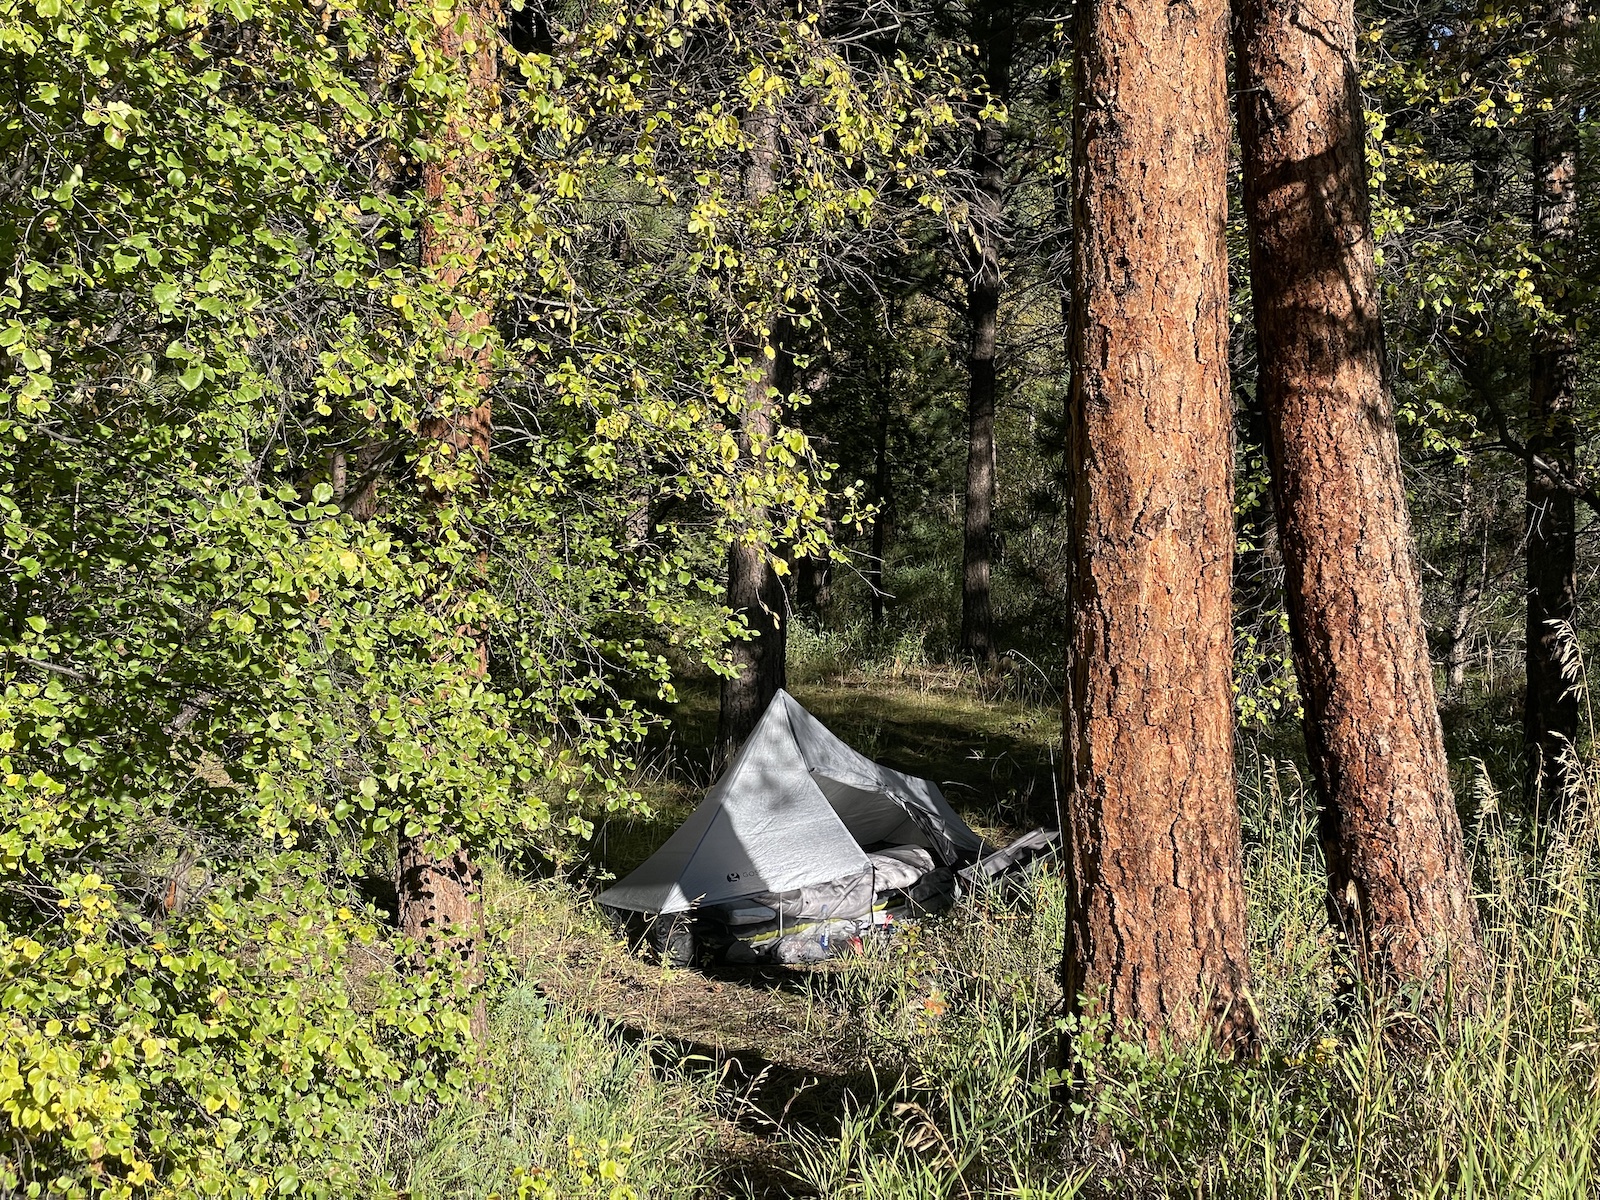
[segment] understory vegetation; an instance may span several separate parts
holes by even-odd
[[[1600,505],[1600,9],[1579,0],[0,0],[0,1200],[528,1200],[533,1197],[1588,1197],[1600,1194],[1600,753],[1589,696]],[[1061,826],[1063,855],[850,957],[807,968],[664,967],[632,953],[595,902],[690,814],[783,687],[861,754],[932,782],[988,843]]]
[[[1241,760],[1252,965],[1264,1039],[1257,1061],[1232,1061],[1207,1044],[1157,1052],[1064,1017],[1058,983],[1065,900],[1059,866],[1034,868],[1018,886],[980,895],[857,956],[816,968],[683,970],[636,959],[609,930],[579,872],[535,881],[502,869],[490,883],[491,920],[515,969],[496,1013],[484,1088],[416,1131],[379,1133],[374,1158],[383,1185],[419,1200],[488,1195],[938,1197],[1587,1197],[1600,1185],[1600,989],[1600,824],[1590,815],[1535,841],[1531,826],[1507,815],[1487,770],[1457,780],[1472,822],[1468,839],[1494,963],[1494,983],[1478,1010],[1423,1017],[1406,996],[1377,1000],[1361,981],[1346,942],[1330,929],[1313,803],[1294,759],[1255,753]],[[984,692],[974,675],[900,649],[847,673],[808,668],[796,692],[845,735],[892,758],[938,753],[939,717],[968,724],[987,753],[978,770],[1049,764],[1051,709]],[[1014,770],[994,792],[1001,804],[962,806],[978,828],[1016,828],[1052,802],[1027,795],[1033,776]],[[656,829],[669,829],[699,794],[662,769],[651,786]],[[618,827],[611,845],[619,870],[647,852],[661,835]],[[828,638],[803,648],[802,661],[825,661]],[[1066,1110],[1052,1102],[1075,1082]]]

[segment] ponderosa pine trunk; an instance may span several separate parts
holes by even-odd
[[[1226,72],[1228,26],[1226,0],[1085,0],[1079,11],[1075,95],[1074,307],[1069,461],[1072,473],[1071,594],[1063,811],[1069,858],[1068,922],[1062,977],[1071,1004],[1106,1008],[1113,1022],[1154,1043],[1162,1034],[1189,1040],[1208,1028],[1227,1048],[1249,1047],[1257,1034],[1249,987],[1240,827],[1234,787],[1234,714],[1231,684],[1232,447],[1228,367],[1227,170],[1229,135]]]
[[[1535,330],[1529,364],[1529,452],[1570,479],[1576,475],[1577,434],[1575,412],[1578,347],[1571,325],[1572,303],[1559,275],[1570,260],[1577,230],[1577,130],[1571,95],[1571,57],[1582,22],[1578,0],[1552,0],[1546,11],[1547,52],[1553,60],[1551,110],[1537,115],[1532,145],[1536,232],[1544,259],[1555,267],[1540,278],[1541,292],[1552,322]],[[1530,461],[1526,469],[1526,683],[1523,725],[1528,799],[1542,817],[1558,815],[1563,803],[1561,757],[1579,733],[1579,702],[1562,670],[1564,624],[1571,625],[1576,607],[1576,516],[1574,496]]]
[[[728,551],[726,604],[745,621],[754,636],[734,643],[731,650],[735,674],[722,681],[714,762],[726,763],[754,728],[778,690],[786,685],[787,602],[782,582],[773,567],[765,536],[769,518],[765,508],[754,508],[742,515],[750,536],[736,539]],[[737,437],[741,458],[748,462],[755,452],[766,454],[776,427],[784,319],[775,312],[764,326],[752,331],[739,350],[753,365],[740,415]],[[773,192],[778,143],[777,115],[767,106],[748,115],[751,143],[745,168],[744,201],[757,206]]]
[[[1266,419],[1293,647],[1317,791],[1334,914],[1351,939],[1362,943],[1375,980],[1436,985],[1450,973],[1470,988],[1482,969],[1481,939],[1436,703],[1391,398],[1386,384],[1351,0],[1240,0],[1236,7],[1235,45],[1261,398]]]
[[[974,142],[973,169],[976,182],[970,236],[977,240],[967,246],[969,344],[968,446],[963,538],[961,649],[983,664],[993,663],[998,653],[993,639],[991,576],[997,473],[995,436],[997,343],[1002,281],[1000,262],[1004,197],[1004,125],[998,118],[980,119]],[[1003,101],[1008,91],[1012,42],[1012,13],[996,0],[980,7],[978,39],[985,61],[985,81],[990,93]]]
[[[447,361],[443,365],[456,384],[438,388],[419,427],[419,473],[425,496],[434,509],[444,509],[456,494],[484,488],[492,437],[492,409],[488,394],[491,345],[474,348],[470,339],[489,328],[491,301],[473,281],[485,247],[480,213],[493,204],[495,191],[489,154],[473,146],[474,136],[487,127],[499,104],[498,47],[501,14],[498,0],[467,0],[455,10],[431,10],[438,52],[466,73],[466,87],[443,121],[435,154],[423,167],[423,190],[430,209],[421,229],[421,265],[442,293],[472,300],[453,309],[442,332]],[[483,912],[480,869],[464,845],[444,850],[421,824],[408,821],[400,831],[397,860],[397,915],[401,933],[425,947],[448,946],[464,962],[468,987],[477,987],[482,973]],[[487,673],[487,643],[481,630],[464,627],[456,632],[474,642],[468,670],[479,676]],[[473,1033],[481,1040],[486,1032],[486,1011],[480,998],[472,1010]]]

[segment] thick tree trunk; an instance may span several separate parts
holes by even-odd
[[[832,562],[827,556],[809,555],[799,559],[794,568],[799,605],[805,610],[820,618],[830,606],[832,597]]]
[[[722,681],[717,739],[713,757],[716,764],[728,761],[757,723],[778,690],[786,685],[787,600],[782,583],[772,566],[766,538],[769,514],[759,507],[744,514],[744,522],[755,538],[736,540],[728,552],[727,606],[744,619],[754,637],[736,642],[731,649],[735,675]],[[749,460],[758,447],[765,454],[777,425],[777,397],[783,383],[783,319],[776,314],[765,327],[754,331],[740,351],[752,361],[753,370],[739,416],[738,442],[742,458]],[[748,115],[751,142],[745,171],[744,192],[746,203],[758,204],[773,192],[778,143],[778,121],[769,107]]]
[[[767,549],[740,542],[730,548],[727,604],[746,619],[756,636],[733,644],[732,659],[738,676],[722,681],[716,762],[726,763],[754,728],[779,689],[786,687],[786,601],[781,581],[771,566]]]
[[[485,487],[492,432],[492,409],[487,397],[491,346],[472,347],[470,339],[490,326],[490,301],[475,285],[473,277],[485,246],[480,213],[494,202],[494,185],[487,154],[473,147],[473,135],[487,126],[498,105],[498,42],[501,16],[498,0],[469,0],[456,11],[433,11],[438,50],[465,70],[467,85],[462,101],[447,115],[438,142],[439,153],[424,166],[423,190],[431,208],[421,238],[421,264],[444,294],[471,299],[450,312],[444,334],[451,373],[463,372],[455,387],[442,389],[429,400],[432,412],[419,423],[419,474],[428,502],[442,510],[456,493]],[[469,988],[480,983],[483,928],[481,873],[466,847],[443,848],[422,826],[408,821],[400,831],[397,862],[398,925],[403,933],[424,946],[449,947],[463,960]],[[487,644],[480,630],[460,630],[476,642],[468,669],[479,676],[487,672]],[[473,1032],[480,1040],[486,1032],[486,1012],[479,998],[472,1013]]]
[[[968,247],[968,317],[970,323],[967,468],[964,518],[961,649],[984,664],[996,659],[991,598],[991,569],[996,481],[995,417],[997,332],[1002,283],[1000,260],[1003,214],[1004,161],[1003,156],[1004,126],[996,119],[981,120],[975,136],[973,166],[977,184],[972,213],[976,244]],[[979,39],[985,58],[985,79],[990,92],[1003,99],[1008,91],[1012,39],[1011,12],[996,2],[981,9]]]
[[[1577,132],[1570,94],[1570,59],[1582,21],[1577,0],[1552,0],[1547,9],[1548,52],[1554,60],[1552,110],[1539,116],[1532,144],[1536,229],[1545,259],[1556,267],[1541,279],[1541,293],[1557,327],[1536,330],[1530,356],[1528,449],[1569,478],[1576,476],[1576,400],[1577,345],[1570,321],[1572,305],[1558,274],[1570,261],[1577,228]],[[1576,740],[1579,730],[1579,703],[1562,671],[1564,635],[1559,625],[1572,623],[1576,600],[1576,518],[1574,497],[1530,462],[1526,475],[1527,569],[1526,672],[1524,727],[1528,799],[1542,816],[1559,814],[1564,793],[1561,766],[1563,751]]]
[[[1452,966],[1461,984],[1474,985],[1482,965],[1480,933],[1437,713],[1391,400],[1386,385],[1364,155],[1364,123],[1354,63],[1354,17],[1352,0],[1243,0],[1236,12],[1236,56],[1262,402],[1267,419],[1293,646],[1306,717],[1307,740],[1322,807],[1322,831],[1335,913],[1350,937],[1362,939],[1378,979],[1434,983]]]
[[[1154,1042],[1163,1032],[1184,1040],[1208,1028],[1229,1048],[1253,1044],[1239,819],[1234,790],[1230,596],[1233,539],[1228,361],[1226,0],[1088,0],[1080,7],[1075,94],[1075,308],[1069,464],[1073,473],[1072,577],[1063,810],[1071,873],[1063,976],[1070,1003],[1106,1007],[1113,1021]]]

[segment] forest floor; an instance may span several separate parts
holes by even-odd
[[[1056,980],[1064,928],[1064,887],[1058,868],[1034,872],[1021,896],[979,896],[858,956],[814,967],[671,969],[637,958],[606,924],[592,896],[652,852],[702,797],[716,698],[710,688],[684,695],[671,730],[643,761],[636,782],[653,811],[601,824],[587,854],[540,879],[499,867],[488,874],[489,913],[513,967],[493,1022],[484,1086],[425,1128],[387,1135],[376,1174],[409,1199],[855,1196],[861,1200],[1213,1196],[1592,1197],[1600,1184],[1600,1048],[1593,997],[1600,980],[1600,818],[1541,855],[1527,849],[1512,815],[1499,812],[1488,769],[1474,765],[1467,827],[1497,974],[1492,1004],[1481,1014],[1436,1027],[1399,1001],[1365,1001],[1327,917],[1314,814],[1299,771],[1281,747],[1246,743],[1239,767],[1254,991],[1266,1044],[1256,1062],[1227,1062],[1205,1046],[1151,1055],[1092,1026],[1064,1026]],[[992,841],[1053,821],[1059,710],[956,669],[891,663],[868,670],[799,671],[792,692],[843,739],[878,761],[936,780],[964,818]],[[1059,1107],[1051,1073],[1065,1034],[1083,1087],[1070,1110]]]
[[[827,979],[850,969],[840,962],[812,966],[715,966],[699,969],[666,969],[632,954],[579,894],[567,887],[521,883],[500,874],[490,891],[491,923],[505,930],[510,953],[549,1001],[594,1018],[626,1042],[646,1045],[658,1070],[699,1074],[714,1090],[717,1193],[772,1197],[810,1194],[787,1167],[793,1128],[834,1137],[845,1105],[870,1106],[908,1064],[900,1057],[877,1058]],[[986,694],[971,672],[911,666],[892,671],[839,673],[793,686],[795,697],[847,743],[881,763],[935,780],[968,824],[999,845],[1032,827],[1056,825],[1053,774],[1060,719],[1053,709]],[[710,772],[695,769],[707,759],[717,716],[714,691],[690,691],[675,713],[671,764],[660,756],[646,776],[650,815],[612,821],[597,837],[596,863],[607,875],[621,877],[644,859],[698,804]],[[948,918],[972,920],[971,911]]]

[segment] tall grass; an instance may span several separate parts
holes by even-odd
[[[1326,918],[1324,871],[1308,785],[1292,767],[1263,756],[1245,765],[1240,784],[1250,913],[1250,951],[1264,1046],[1257,1061],[1231,1062],[1204,1045],[1152,1053],[1101,1025],[1065,1018],[1057,978],[1064,925],[1064,885],[1058,869],[1037,869],[1015,889],[991,891],[858,956],[802,977],[807,1000],[771,1044],[825,1044],[852,1085],[836,1111],[762,1127],[754,1154],[766,1165],[764,1195],[890,1198],[1068,1197],[1572,1198],[1600,1196],[1600,803],[1596,763],[1572,763],[1566,823],[1540,832],[1506,812],[1484,769],[1468,794],[1469,840],[1493,972],[1487,1001],[1474,1012],[1433,1017],[1408,998],[1367,995],[1348,951]],[[491,1091],[437,1118],[393,1177],[417,1199],[504,1194],[679,1196],[737,1191],[716,1159],[727,1152],[728,1104],[705,1073],[694,1074],[523,986],[500,1010],[489,1055]],[[546,883],[523,906],[567,906],[568,939],[605,937],[580,894]],[[754,1001],[741,987],[728,986],[729,1004]],[[519,911],[518,924],[543,920],[542,911]],[[528,1191],[535,1167],[549,1192]],[[621,1179],[598,1176],[606,1160]]]
[[[863,614],[838,614],[827,624],[799,620],[791,624],[787,646],[787,675],[794,685],[851,680],[892,687],[909,685],[946,694],[963,694],[969,702],[990,703],[1008,701],[1052,711],[1060,704],[1059,686],[1048,667],[1020,649],[1005,650],[994,664],[980,665],[970,658],[953,660],[937,622],[914,614],[900,614],[885,628],[877,628]]]
[[[1046,1055],[1058,1027],[1059,991],[1056,981],[1064,922],[1064,890],[1049,871],[1030,874],[1020,888],[990,889],[962,907],[958,916],[908,928],[893,942],[873,946],[860,957],[812,980],[820,1011],[837,1013],[858,1038],[857,1054],[876,1065],[878,1091],[842,1113],[838,1135],[801,1131],[795,1135],[792,1173],[808,1195],[870,1197],[1073,1196],[1080,1181],[1060,1169],[1049,1150],[1054,1134]]]
[[[839,1137],[796,1137],[796,1180],[818,1195],[861,1197],[983,1196],[1314,1197],[1592,1197],[1600,1194],[1600,1033],[1593,1014],[1600,972],[1600,869],[1593,807],[1532,853],[1498,822],[1495,795],[1483,791],[1474,844],[1495,977],[1488,1004],[1478,1014],[1427,1019],[1406,999],[1366,998],[1324,916],[1321,866],[1306,789],[1292,773],[1264,763],[1245,780],[1253,958],[1266,1047],[1258,1062],[1231,1063],[1204,1046],[1153,1054],[1104,1028],[1062,1022],[1052,1002],[1062,916],[1060,877],[1038,873],[1019,902],[990,899],[818,980],[858,1022],[878,1062],[891,1066],[881,1094],[845,1115]],[[1063,1032],[1080,1086],[1065,1107],[1051,1104],[1052,1067]]]
[[[476,1200],[494,1193],[506,1197],[604,1197],[613,1200],[666,1199],[705,1193],[708,1176],[704,1123],[710,1114],[708,1085],[687,1075],[657,1068],[646,1043],[628,1044],[593,1020],[546,1001],[527,983],[513,990],[497,1009],[487,1050],[488,1086],[434,1118],[417,1146],[401,1148],[397,1173],[410,1200]]]

